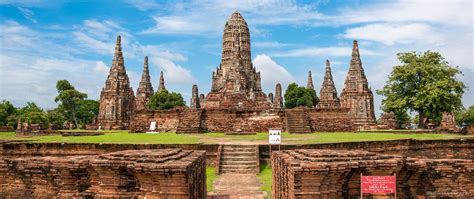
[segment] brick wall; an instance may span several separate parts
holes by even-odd
[[[4,157],[0,159],[0,198],[50,198],[57,197],[61,198],[82,197],[113,198],[133,198],[142,197],[183,199],[188,198],[206,198],[206,192],[205,151],[197,151],[177,149],[163,149],[159,150],[130,150],[98,155],[54,157],[49,156],[39,157],[22,157],[12,158]]]

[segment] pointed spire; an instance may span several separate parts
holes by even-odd
[[[323,108],[335,108],[339,107],[339,100],[337,96],[337,91],[334,84],[330,66],[330,64],[329,60],[326,60],[325,75],[322,86],[321,85],[320,96],[320,100],[318,106],[318,107]]]
[[[158,92],[162,90],[166,90],[165,85],[163,71],[160,72],[160,76],[159,83]]]
[[[357,40],[354,40],[353,43],[352,56],[352,60],[356,59],[360,60],[360,56],[358,44]]]
[[[312,76],[311,69],[308,73],[307,88],[308,89],[313,89],[314,91],[314,86]]]
[[[116,40],[116,44],[114,54],[114,58],[113,56],[111,71],[115,71],[116,70],[121,72],[125,72],[124,62],[122,50],[121,45],[121,37],[122,36],[118,35]]]
[[[139,86],[137,90],[137,94],[135,100],[135,108],[136,110],[140,110],[145,109],[146,104],[148,100],[154,92],[153,89],[150,78],[149,71],[148,62],[148,58],[149,57],[145,56],[144,61],[143,71],[141,79]]]

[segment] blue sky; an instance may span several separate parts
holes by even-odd
[[[160,69],[164,71],[166,85],[169,90],[181,92],[189,102],[192,84],[198,84],[201,93],[207,93],[210,88],[212,72],[220,63],[222,33],[225,22],[234,11],[239,10],[250,26],[253,63],[262,74],[262,84],[266,92],[273,92],[276,82],[282,83],[284,88],[291,82],[306,85],[307,70],[311,70],[318,94],[323,79],[325,59],[330,59],[337,89],[340,93],[348,69],[353,39],[358,39],[361,50],[361,57],[372,91],[382,88],[393,66],[397,64],[396,52],[438,50],[452,64],[460,67],[464,75],[459,77],[470,89],[465,93],[463,101],[465,106],[474,105],[473,10],[473,1],[453,0],[449,1],[433,0],[362,1],[352,0],[289,1],[285,0],[239,1],[210,1],[206,0],[184,1],[58,1],[46,1],[30,0],[22,1],[0,0],[0,97],[11,101],[17,106],[23,106],[28,101],[33,101],[46,108],[55,107],[55,81],[66,78],[81,91],[85,92],[93,99],[97,99],[104,84],[113,54],[115,37],[121,34],[126,68],[131,80],[132,86],[136,90],[142,70],[144,56],[149,56],[151,68],[152,83],[157,87]],[[379,108],[382,97],[375,95],[375,107]]]

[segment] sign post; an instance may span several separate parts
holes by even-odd
[[[360,175],[361,179],[361,183],[360,188],[361,186],[361,199],[363,198],[363,194],[365,193],[372,194],[394,194],[395,198],[397,197],[396,188],[396,174],[393,176],[365,176],[364,177],[362,173]]]
[[[272,149],[272,145],[278,145],[279,151],[280,149],[280,145],[282,140],[281,137],[281,129],[269,129],[269,148],[270,156],[271,158]]]

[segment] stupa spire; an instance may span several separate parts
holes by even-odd
[[[113,60],[112,61],[112,66],[110,70],[112,71],[125,72],[124,61],[121,45],[121,37],[119,34],[116,39],[116,43]]]
[[[282,108],[283,106],[282,90],[281,85],[280,83],[277,83],[275,89],[274,103],[274,107],[277,108]]]
[[[195,83],[192,87],[192,97],[190,103],[190,107],[193,108],[198,108],[202,107],[200,105],[200,99],[199,94],[198,87]]]
[[[312,76],[311,69],[308,73],[307,88],[308,89],[313,89],[314,91],[314,86]]]
[[[325,73],[323,83],[321,87],[320,94],[320,100],[318,106],[318,107],[323,108],[335,108],[339,107],[339,100],[337,96],[337,90],[336,90],[331,71],[330,62],[329,60],[326,60]]]
[[[149,74],[148,57],[146,56],[145,55],[144,60],[143,72],[142,75],[141,80],[138,87],[135,100],[136,108],[134,109],[139,110],[145,109],[146,104],[148,100],[154,92],[153,89],[150,76]]]
[[[165,90],[166,90],[165,85],[163,71],[161,71],[160,74],[159,84],[158,91]]]

